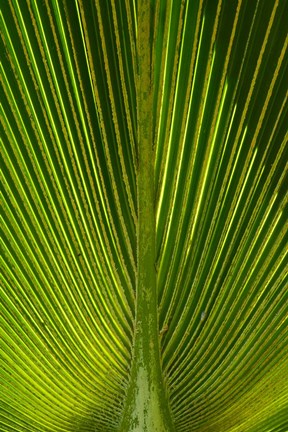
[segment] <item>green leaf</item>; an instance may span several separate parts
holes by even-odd
[[[1,5],[1,120],[3,213],[2,280],[0,299],[0,407],[1,431],[25,432],[112,431],[286,432],[288,422],[287,248],[288,72],[287,1],[141,0],[105,1],[95,0],[5,0]]]

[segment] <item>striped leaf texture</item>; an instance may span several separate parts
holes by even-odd
[[[1,0],[1,112],[2,172],[2,277],[0,304],[0,428],[5,432],[119,432],[127,394],[137,330],[135,324],[138,297],[137,293],[139,161],[137,80],[139,71],[137,52],[138,7],[141,2],[152,8],[151,33],[146,36],[152,49],[151,68],[153,91],[151,107],[154,190],[157,299],[157,320],[162,374],[174,428],[178,432],[288,432],[288,262],[287,258],[288,170],[288,71],[287,0],[250,0]]]

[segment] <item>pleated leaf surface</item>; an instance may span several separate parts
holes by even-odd
[[[1,430],[25,432],[118,431],[122,416],[132,359],[135,334],[137,263],[137,172],[138,156],[137,133],[137,1],[47,0],[8,0],[1,2],[1,107],[3,242],[0,318],[0,416]],[[176,432],[288,432],[288,379],[287,206],[288,43],[287,28],[288,3],[284,1],[154,0],[153,36],[153,131],[155,195],[157,291],[161,365]]]

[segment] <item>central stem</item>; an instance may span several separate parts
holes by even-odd
[[[163,379],[160,358],[157,301],[157,290],[155,264],[155,220],[154,197],[154,160],[152,126],[152,103],[153,81],[151,69],[151,54],[152,50],[151,25],[153,21],[153,10],[150,0],[139,0],[138,6],[137,50],[138,70],[137,95],[138,145],[138,214],[137,243],[138,266],[136,296],[136,318],[133,360],[129,385],[121,428],[121,432],[167,432],[173,430],[172,422]]]

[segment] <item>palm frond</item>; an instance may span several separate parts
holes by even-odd
[[[159,308],[160,328],[167,327],[162,340],[163,368],[167,378],[171,404],[177,430],[248,430],[263,418],[263,411],[271,412],[287,405],[287,390],[284,370],[287,366],[287,254],[284,249],[287,244],[287,77],[287,36],[284,23],[287,5],[280,3],[237,4],[214,2],[203,4],[174,2],[166,13],[164,27],[178,29],[169,35],[168,44],[160,48],[162,68],[159,72],[159,93],[163,99],[155,99],[155,110],[158,114],[156,125],[157,233]],[[279,368],[282,372],[279,377],[283,384],[277,397],[271,387]],[[266,384],[265,404],[262,395]]]
[[[153,1],[7,0],[1,10],[1,117],[3,213],[3,273],[1,293],[0,404],[3,431],[119,431],[125,410],[141,326],[149,305],[139,282],[145,271],[155,290],[155,317],[151,311],[151,339],[146,340],[161,357],[161,373],[175,431],[285,432],[288,422],[287,246],[288,72],[287,1],[256,1],[165,0]],[[142,147],[141,112],[149,112],[149,138]],[[149,2],[151,14],[146,42],[140,18]],[[141,70],[138,53],[149,46],[149,71]],[[151,77],[150,100],[146,100],[144,74]],[[152,250],[155,240],[155,250],[143,267],[145,243]],[[141,171],[143,148],[151,171]],[[149,218],[139,217],[148,196]]]

